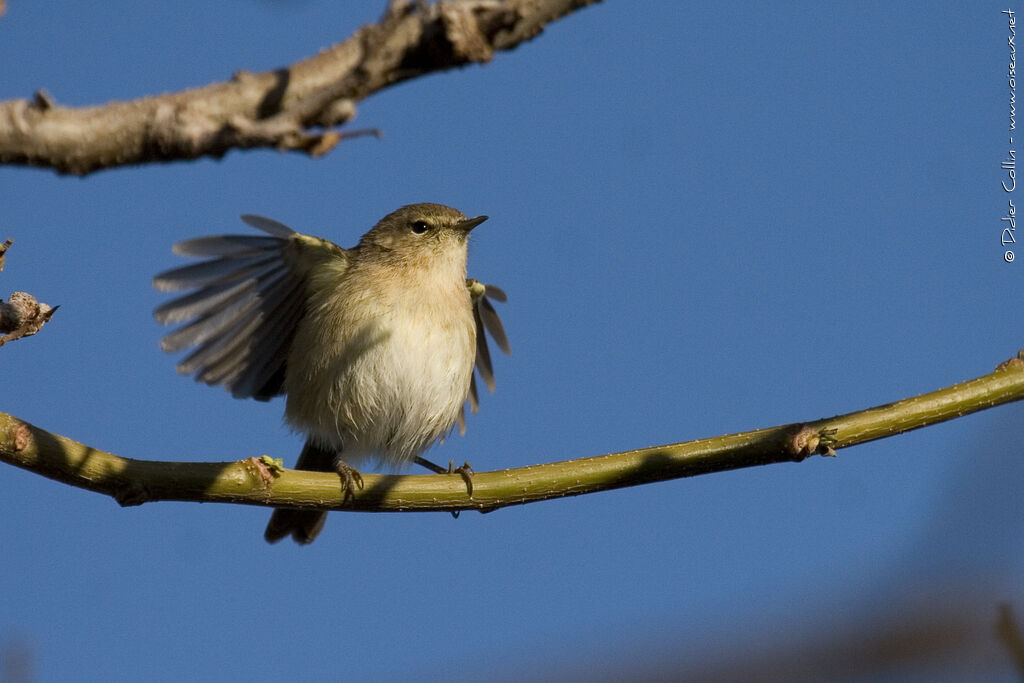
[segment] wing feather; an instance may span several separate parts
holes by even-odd
[[[245,223],[278,238],[287,239],[297,234],[293,229],[275,220],[256,215],[248,214],[243,214],[240,218]]]
[[[467,279],[467,286],[470,292],[473,309],[473,314],[476,330],[476,339],[475,372],[472,376],[466,401],[471,413],[477,413],[479,406],[479,395],[476,380],[477,373],[490,391],[494,392],[495,384],[492,360],[487,341],[487,334],[491,336],[500,349],[506,354],[510,354],[510,348],[505,331],[497,312],[489,299],[504,302],[508,299],[503,290],[493,285],[485,285],[474,279]],[[456,420],[461,434],[465,434],[465,406]]]
[[[224,386],[237,397],[265,400],[284,392],[283,379],[288,352],[296,330],[305,312],[307,279],[310,268],[326,259],[348,259],[346,251],[325,240],[307,237],[274,220],[246,214],[241,220],[269,235],[224,235],[195,238],[174,245],[175,254],[207,259],[161,273],[153,279],[154,288],[163,291],[193,290],[158,307],[153,314],[161,324],[185,323],[161,340],[161,347],[169,353],[191,348],[191,353],[176,365],[178,373],[194,374],[196,381]]]
[[[241,235],[219,235],[197,238],[178,243],[172,247],[173,253],[188,257],[216,257],[230,255],[237,255],[246,251],[272,251],[276,249],[280,239],[272,237]]]

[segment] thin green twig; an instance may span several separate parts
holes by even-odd
[[[345,502],[337,475],[286,469],[267,457],[220,463],[151,461],[123,458],[46,431],[0,412],[0,460],[71,485],[110,495],[125,506],[160,500],[215,502],[369,512],[491,510],[507,506],[772,463],[799,461],[813,454],[834,455],[836,450],[952,419],[1024,398],[1024,354],[1019,354],[987,375],[922,395],[836,417],[687,442],[512,469],[475,473],[471,498],[462,477],[455,475],[364,475],[365,486]]]

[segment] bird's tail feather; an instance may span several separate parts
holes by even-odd
[[[326,511],[278,508],[273,512],[264,534],[265,541],[274,543],[289,535],[298,543],[303,545],[311,543],[321,531],[326,520]],[[294,468],[315,471],[334,471],[334,463],[338,453],[334,450],[321,448],[310,441],[307,441]]]

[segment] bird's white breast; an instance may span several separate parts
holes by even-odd
[[[436,268],[403,272],[402,278],[380,277],[380,273],[355,268],[336,279],[336,287],[314,290],[306,317],[300,325],[288,360],[286,421],[325,445],[342,451],[341,457],[351,464],[372,456],[392,466],[407,463],[452,428],[468,392],[475,354],[475,330],[468,291],[464,284],[464,263],[449,269]]]

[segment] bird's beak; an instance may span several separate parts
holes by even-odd
[[[457,223],[454,227],[467,233],[488,219],[488,216],[484,215],[466,219]]]

